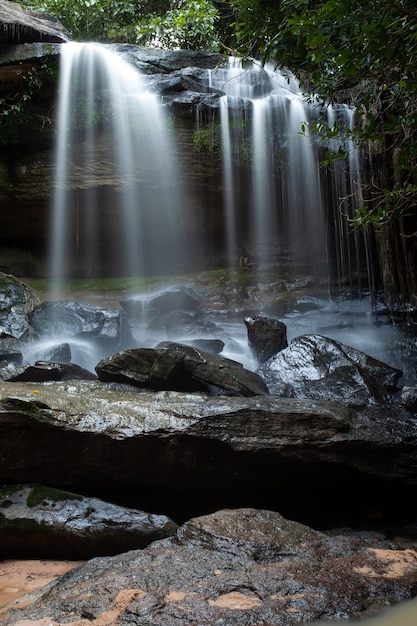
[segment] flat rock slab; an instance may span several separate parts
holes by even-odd
[[[11,558],[55,558],[85,559],[100,555],[109,555],[135,548],[143,548],[156,539],[168,537],[175,533],[177,526],[174,522],[165,516],[114,505],[96,498],[88,497],[32,483],[27,485],[10,485],[0,489],[0,559]]]
[[[321,620],[357,618],[379,606],[410,597],[417,585],[417,554],[415,550],[387,542],[375,534],[329,536],[287,519],[276,513],[245,508],[219,511],[211,515],[193,519],[179,528],[175,537],[155,542],[141,551],[133,551],[113,557],[97,558],[68,573],[29,598],[30,604],[21,608],[10,609],[3,617],[3,626],[65,624],[70,623],[77,626],[130,625],[165,626],[172,623],[181,626],[212,626],[216,624],[247,626],[282,626]]]
[[[166,392],[145,392],[92,380],[42,383],[0,383],[0,481],[6,484],[37,482],[81,493],[92,493],[104,499],[146,510],[162,511],[178,522],[200,513],[226,506],[248,504],[274,509],[313,525],[315,517],[327,517],[326,528],[340,523],[375,510],[379,519],[398,515],[407,507],[412,508],[417,482],[417,423],[413,414],[399,407],[378,407],[363,413],[329,403],[264,396],[250,397],[211,397],[201,394]],[[344,519],[330,522],[328,517],[336,514],[339,507]],[[168,508],[167,493],[175,509]],[[160,502],[154,509],[155,498]]]

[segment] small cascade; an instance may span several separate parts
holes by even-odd
[[[186,249],[183,225],[190,222],[191,216],[185,214],[180,192],[180,179],[174,145],[158,97],[147,92],[138,70],[104,47],[96,44],[69,43],[62,46],[57,127],[56,162],[51,231],[50,272],[55,280],[75,276],[141,275],[158,271],[167,273],[183,259]]]
[[[335,279],[339,288],[352,288],[352,276],[360,277],[364,265],[363,242],[358,234],[352,234],[348,221],[357,205],[360,187],[357,151],[351,137],[323,141],[309,130],[311,122],[319,120],[332,126],[335,120],[343,127],[352,129],[355,109],[345,106],[323,108],[309,103],[301,91],[298,82],[292,74],[253,64],[244,69],[239,60],[231,59],[229,67],[216,69],[208,72],[207,84],[224,92],[221,104],[221,132],[227,256],[230,267],[235,267],[242,255],[253,262],[260,272],[272,265],[276,268],[288,261],[294,270],[307,271],[319,281]],[[320,166],[327,152],[336,152],[345,150],[346,155],[325,167]],[[237,180],[238,172],[244,168],[247,180]]]

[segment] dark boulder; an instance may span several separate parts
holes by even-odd
[[[155,348],[138,348],[126,350],[101,360],[96,367],[96,372],[100,380],[107,382],[118,382],[131,384],[143,388],[159,390],[194,391],[203,391],[213,395],[246,396],[263,395],[268,393],[267,387],[258,375],[246,369],[239,363],[193,347],[172,342],[163,342]]]
[[[413,412],[417,413],[417,387],[403,387],[401,394],[401,403],[408,409]]]
[[[338,401],[353,407],[360,407],[366,404],[385,403],[390,401],[389,393],[397,389],[397,383],[403,372],[357,350],[332,339],[319,335],[303,335],[292,340],[289,346],[263,364],[257,371],[264,379],[271,393],[284,397],[310,398],[315,400]]]
[[[97,377],[91,372],[83,368],[76,364],[70,363],[60,363],[45,361],[38,361],[32,366],[28,366],[24,371],[7,379],[11,382],[30,382],[62,381],[69,380],[95,380]]]
[[[248,338],[249,344],[261,364],[282,350],[288,347],[286,325],[277,320],[259,316],[254,318],[249,317],[245,318],[244,322],[247,328]]]

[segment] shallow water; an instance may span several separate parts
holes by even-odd
[[[359,621],[347,620],[343,620],[339,622],[325,622],[315,623],[319,626],[328,626],[336,624],[360,624],[366,626],[417,626],[417,598],[414,599],[400,603],[398,605],[390,607],[377,616],[373,617],[369,617]]]

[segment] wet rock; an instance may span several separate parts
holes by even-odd
[[[287,332],[285,324],[277,320],[259,316],[254,318],[247,317],[244,321],[247,328],[249,345],[253,350],[260,363],[263,363],[282,350],[288,347],[287,336]]]
[[[30,315],[30,323],[36,338],[40,339],[58,337],[84,337],[115,345],[119,344],[123,336],[127,331],[123,322],[123,316],[119,310],[103,308],[71,301],[60,301],[56,302],[45,302],[34,308]]]
[[[11,382],[26,382],[30,381],[35,382],[58,381],[73,380],[95,380],[97,377],[91,372],[73,363],[59,363],[47,361],[38,361],[32,366],[25,368],[24,371],[7,379]]]
[[[6,364],[13,363],[19,365],[23,362],[23,357],[22,352],[18,351],[11,350],[0,347],[0,363],[8,363]]]
[[[318,335],[303,335],[293,340],[288,347],[262,365],[257,371],[264,379],[271,393],[286,397],[310,398],[315,400],[338,401],[353,407],[359,407],[369,404],[389,402],[389,392],[394,391],[402,372],[357,350],[332,339]]]
[[[417,387],[403,387],[401,394],[401,403],[408,409],[413,412],[417,412]]]
[[[329,528],[337,524],[357,523],[372,514],[372,523],[389,526],[396,520],[412,519],[417,482],[417,426],[413,414],[405,409],[381,405],[358,412],[331,403],[266,396],[244,397],[211,397],[201,394],[133,391],[131,387],[109,386],[97,380],[41,383],[0,383],[0,439],[3,445],[0,460],[0,483],[25,483],[34,481],[83,493],[94,493],[99,497],[142,509],[163,511],[177,521],[207,510],[250,503],[260,508],[279,508],[286,515],[307,523]]]
[[[334,620],[358,618],[367,611],[410,597],[417,585],[417,553],[373,534],[360,537],[341,535],[332,537],[291,521],[274,512],[247,508],[234,510],[224,510],[191,520],[179,529],[175,537],[155,542],[143,550],[92,560],[65,575],[30,597],[29,604],[9,610],[3,618],[4,626],[13,626],[31,621],[64,623],[70,613],[72,621],[163,625],[175,623],[180,626],[221,624],[253,626],[263,624],[278,626],[312,622],[322,619]]]
[[[72,358],[71,346],[66,342],[60,343],[49,345],[44,345],[37,343],[25,345],[25,356],[27,362],[42,361],[50,361],[57,362],[61,364],[70,363]]]
[[[173,342],[163,342],[155,348],[139,348],[126,350],[101,360],[95,368],[99,379],[105,382],[118,382],[130,384],[149,389],[162,390],[191,391],[204,391],[212,395],[248,396],[268,394],[268,390],[262,379],[256,374],[246,369],[239,363],[193,347]]]
[[[221,332],[213,322],[203,319],[199,313],[191,314],[181,311],[172,311],[168,313],[156,314],[147,324],[148,329],[153,330],[166,331],[168,336],[172,335],[176,336],[181,335],[186,336],[202,334],[210,334],[216,332]],[[148,318],[153,314],[149,313]]]
[[[182,286],[174,286],[169,288],[161,290],[152,294],[145,294],[141,293],[123,298],[120,303],[124,310],[132,316],[146,319],[151,318],[157,314],[166,314],[175,311],[179,311],[188,313],[198,311],[202,301],[202,296],[190,287]]]
[[[187,68],[194,76],[200,73],[194,68],[205,69],[212,69],[227,64],[228,62],[224,55],[205,51],[181,50],[168,50],[160,48],[153,48],[128,44],[108,44],[108,48],[115,51],[119,54],[127,61],[141,68],[145,73],[154,74],[166,74]]]
[[[131,549],[143,548],[153,541],[173,535],[178,525],[164,515],[155,515],[133,509],[118,506],[100,500],[32,483],[25,485],[9,485],[0,489],[0,559],[11,558],[39,558],[84,559],[94,556],[113,554]]]
[[[39,303],[39,299],[34,292],[20,281],[14,277],[0,272],[0,333],[2,337],[8,337],[19,340],[26,339],[30,336],[30,326],[28,317],[32,311]]]
[[[206,339],[202,338],[200,339],[195,339],[188,342],[190,345],[200,350],[208,352],[215,354],[220,354],[223,350],[225,346],[225,342],[219,339]]]

